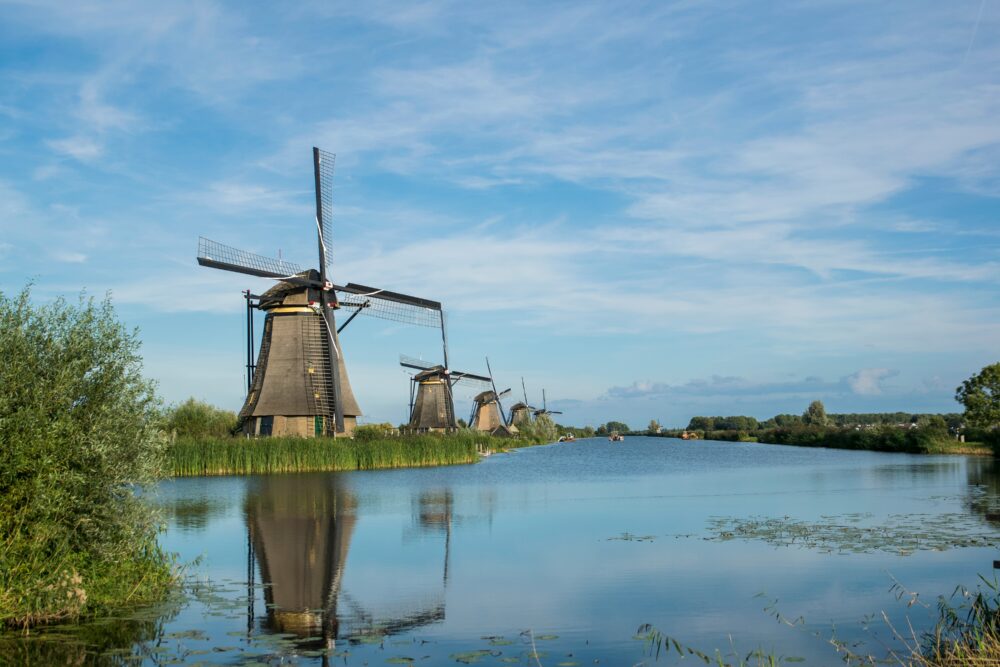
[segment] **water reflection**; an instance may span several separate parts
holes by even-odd
[[[391,578],[400,555],[368,544],[372,536],[385,537],[385,527],[377,525],[366,531],[356,494],[337,475],[264,476],[253,481],[245,498],[245,514],[250,545],[249,577],[260,576],[266,605],[265,630],[297,636],[311,646],[332,648],[338,638],[369,642],[375,638],[401,633],[445,619],[444,591],[447,585],[454,500],[450,491],[425,491],[412,494],[413,520],[409,530],[403,530],[403,539],[415,529],[417,537],[427,536],[444,538],[439,552],[415,557],[414,570],[404,577],[418,581],[419,594],[369,595],[371,573],[382,579]],[[349,560],[352,544],[360,539],[362,552],[354,563]],[[400,581],[401,588],[414,582]],[[254,624],[251,607],[248,622]]]
[[[267,626],[278,632],[287,632],[302,638],[320,637],[329,645],[337,636],[337,598],[356,520],[354,499],[350,492],[338,486],[332,476],[327,483],[306,483],[294,476],[259,477],[245,499],[245,510],[253,557],[257,559],[267,607]]]
[[[993,526],[1000,527],[1000,467],[997,460],[991,457],[987,458],[969,459],[967,473],[969,487],[966,497],[966,507],[974,514],[980,516]]]

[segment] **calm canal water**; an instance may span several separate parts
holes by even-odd
[[[197,560],[184,598],[128,620],[110,621],[104,627],[130,623],[117,642],[126,642],[108,655],[141,655],[143,664],[671,664],[674,659],[647,655],[645,644],[634,637],[641,624],[650,624],[688,646],[742,656],[756,647],[811,664],[837,664],[841,659],[828,641],[834,626],[838,639],[865,643],[860,649],[881,653],[892,634],[881,620],[864,623],[883,609],[897,623],[908,617],[917,629],[930,627],[936,613],[888,591],[896,581],[931,604],[959,584],[976,585],[977,575],[991,576],[1000,534],[989,522],[1000,507],[998,475],[991,460],[629,437],[623,444],[598,438],[496,455],[472,466],[330,474],[187,479],[163,482],[156,494],[170,521],[162,541],[183,563]],[[93,653],[116,649],[114,642],[91,639]],[[794,627],[776,622],[774,613],[805,620]]]

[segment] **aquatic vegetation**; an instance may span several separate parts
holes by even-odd
[[[463,429],[455,433],[436,433],[381,436],[365,430],[363,437],[352,439],[277,437],[260,438],[220,437],[177,438],[166,447],[168,466],[174,476],[185,476],[340,471],[465,464],[477,462],[481,452],[501,452],[513,448],[547,443],[552,441],[529,436],[514,439],[497,437],[468,429]]]
[[[456,434],[440,435],[436,434],[408,435],[389,438],[358,440],[322,438],[215,438],[179,439],[167,448],[168,460],[174,476],[283,473],[290,472],[361,470],[473,463],[478,460],[478,450],[494,445],[494,438],[488,435],[463,432]]]
[[[793,546],[816,549],[828,553],[866,553],[881,551],[905,556],[917,551],[941,551],[954,548],[1000,546],[1000,532],[967,514],[950,513],[936,514],[896,514],[888,516],[881,523],[871,523],[872,515],[865,513],[821,517],[821,521],[804,521],[787,516],[779,517],[716,517],[709,520],[710,541],[724,541],[736,539],[763,541],[774,546]]]
[[[647,542],[651,542],[655,540],[657,536],[651,535],[635,535],[625,530],[621,535],[608,538],[608,541],[628,541]]]
[[[776,601],[771,601],[763,610],[780,623],[794,629],[805,631],[833,647],[844,663],[862,665],[892,664],[904,667],[994,667],[1000,663],[1000,582],[980,577],[981,583],[974,591],[959,585],[950,597],[940,596],[936,603],[937,620],[932,629],[918,634],[907,621],[906,630],[900,630],[884,611],[877,616],[889,631],[894,645],[887,645],[883,639],[878,641],[878,654],[866,651],[864,642],[848,643],[839,639],[834,628],[828,632],[807,630],[804,617],[789,619],[776,609]],[[649,624],[643,624],[637,631],[635,639],[646,642],[646,653],[657,661],[675,653],[680,661],[689,656],[700,659],[704,664],[726,667],[774,666],[784,664],[806,662],[803,657],[778,655],[757,648],[743,656],[733,650],[726,654],[717,649],[711,654],[686,645]],[[909,591],[895,580],[889,591],[899,600],[905,600],[908,608],[916,605],[931,607],[919,599],[919,594]],[[875,616],[863,620],[862,627],[869,628]]]

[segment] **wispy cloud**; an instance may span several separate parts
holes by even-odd
[[[847,382],[853,392],[857,394],[866,396],[883,394],[883,389],[882,384],[884,380],[897,376],[900,373],[896,370],[885,368],[864,368],[846,378]]]

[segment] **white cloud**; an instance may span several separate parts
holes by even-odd
[[[90,137],[78,135],[61,139],[48,140],[46,143],[49,147],[58,152],[84,162],[88,162],[94,160],[102,155],[104,151],[103,144]]]
[[[853,392],[860,395],[871,396],[883,394],[883,381],[898,375],[898,371],[886,368],[864,368],[846,378],[848,383]]]
[[[52,257],[57,261],[65,263],[84,263],[87,259],[87,255],[79,252],[65,251],[57,251],[52,253]]]

